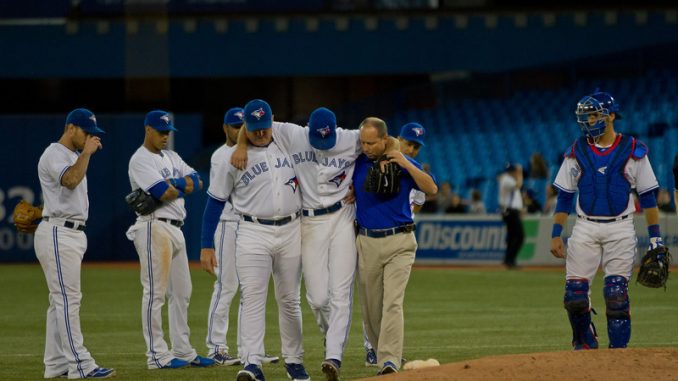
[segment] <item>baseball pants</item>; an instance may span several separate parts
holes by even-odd
[[[149,369],[161,368],[175,358],[190,362],[198,355],[190,343],[190,332],[187,321],[187,316],[192,288],[184,237],[181,229],[170,224],[155,220],[136,223],[128,232],[134,230],[133,239],[140,261],[141,268],[140,277],[143,288],[142,307],[142,327],[147,349],[147,365]],[[168,316],[172,351],[170,351],[164,337],[162,325],[162,311],[166,296],[168,300]]]
[[[334,213],[312,217],[303,217],[301,225],[302,269],[307,292],[306,297],[320,329],[326,340],[326,358],[342,360],[344,350],[348,340],[351,322],[353,290],[357,259],[353,221],[355,217],[355,206],[350,203]]]
[[[245,366],[250,364],[261,365],[265,351],[264,346],[266,307],[269,279],[273,276],[276,301],[278,305],[278,316],[282,347],[282,355],[286,363],[303,363],[302,320],[300,301],[301,265],[300,221],[297,219],[283,226],[272,226],[243,221],[239,223],[236,244],[236,266],[241,292],[241,301],[239,321],[239,334],[242,353],[241,359]]]
[[[215,253],[218,266],[216,270],[217,278],[215,282],[208,314],[208,323],[206,339],[206,344],[208,348],[208,354],[212,355],[221,351],[229,352],[226,338],[229,326],[229,312],[232,301],[238,289],[238,281],[235,263],[236,237],[236,233],[238,222],[221,220],[217,226],[214,237],[215,243]]]
[[[49,306],[47,311],[44,361],[45,367],[44,378],[58,377],[68,370],[68,378],[83,378],[98,366],[85,346],[80,324],[79,310],[82,296],[81,289],[81,263],[87,247],[87,239],[84,232],[53,224],[59,219],[53,218],[48,221],[42,221],[35,232],[34,245],[37,257],[44,272],[49,292]]]

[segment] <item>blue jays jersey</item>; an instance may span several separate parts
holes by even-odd
[[[573,193],[579,191],[577,202],[577,214],[587,216],[594,216],[615,217],[635,212],[634,200],[630,197],[631,190],[635,188],[639,195],[658,188],[658,184],[647,155],[647,147],[641,142],[631,137],[619,135],[612,146],[603,148],[588,144],[585,138],[581,138],[571,146],[567,153],[555,180],[554,185],[562,191]]]

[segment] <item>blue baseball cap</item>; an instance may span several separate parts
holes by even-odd
[[[65,124],[72,124],[80,128],[87,133],[93,135],[102,134],[106,132],[99,128],[98,128],[95,115],[89,110],[84,108],[78,108],[68,113]]]
[[[244,119],[248,131],[254,131],[271,128],[272,126],[272,111],[270,105],[265,101],[258,98],[247,103],[244,108]]]
[[[165,111],[161,110],[155,110],[148,113],[145,118],[144,122],[144,126],[149,126],[153,128],[158,131],[178,131],[173,126],[169,113]]]
[[[404,125],[401,129],[399,136],[408,141],[417,143],[421,146],[425,146],[423,139],[425,135],[425,128],[420,124],[415,122],[411,122]]]
[[[224,118],[224,124],[229,125],[236,125],[244,123],[244,112],[243,108],[235,107],[230,109],[225,113]]]
[[[315,148],[321,150],[326,150],[332,148],[336,143],[336,128],[337,126],[335,114],[330,110],[324,107],[319,107],[311,113],[308,125],[309,140],[311,145]]]

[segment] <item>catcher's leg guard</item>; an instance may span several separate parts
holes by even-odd
[[[606,312],[608,328],[609,344],[609,348],[625,348],[630,340],[631,331],[630,308],[628,293],[628,280],[622,276],[609,276],[605,278],[604,297],[606,304]]]
[[[568,279],[566,283],[564,301],[564,306],[568,313],[568,317],[573,331],[572,345],[575,350],[586,349],[594,349],[598,348],[597,334],[591,320],[591,311],[588,294],[589,290],[589,284],[587,280],[583,279]]]

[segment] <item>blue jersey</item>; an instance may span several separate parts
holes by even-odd
[[[412,189],[419,189],[414,180],[408,172],[403,169],[400,179],[400,190],[397,194],[386,196],[364,191],[364,186],[365,180],[369,169],[375,165],[365,154],[361,154],[356,160],[353,178],[357,207],[356,216],[359,226],[370,229],[381,229],[390,228],[413,223],[409,197]],[[407,159],[418,168],[421,169],[421,165],[413,159],[406,156]]]

